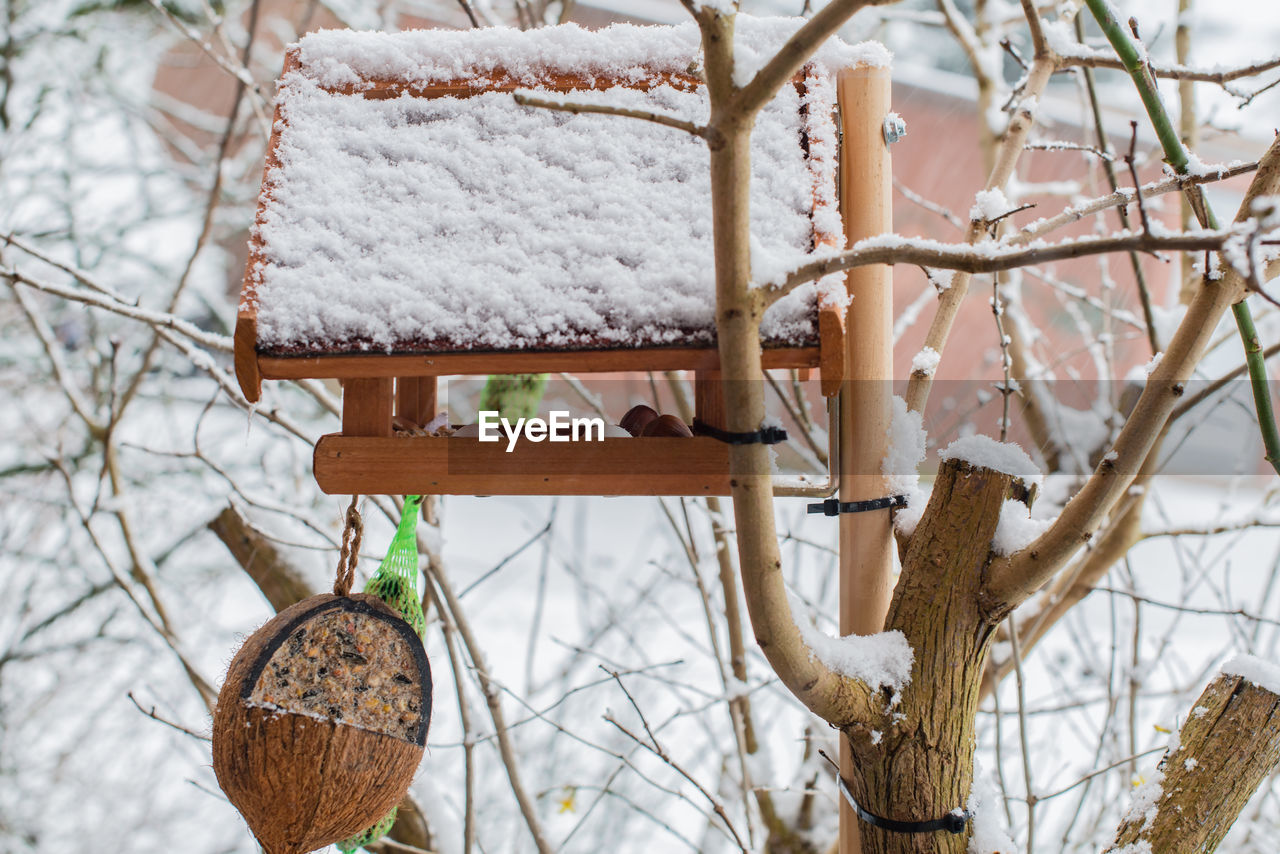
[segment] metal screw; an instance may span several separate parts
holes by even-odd
[[[906,123],[897,113],[891,112],[885,117],[883,124],[883,132],[884,138],[887,144],[891,144],[896,142],[907,135]]]

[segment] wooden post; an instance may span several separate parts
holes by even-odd
[[[423,377],[412,376],[395,378],[395,415],[417,426],[424,426],[435,418],[437,406],[437,378],[433,376]]]
[[[853,297],[847,319],[845,380],[841,405],[840,433],[841,479],[839,500],[847,502],[882,497],[887,489],[880,468],[885,455],[890,414],[892,366],[892,268],[879,265],[856,268],[847,275],[846,286]],[[887,67],[859,67],[842,72],[837,83],[843,130],[840,197],[847,244],[892,230],[891,165],[882,125],[890,107],[891,81]],[[877,632],[882,629],[892,593],[892,536],[889,510],[840,515],[840,634]],[[861,850],[857,816],[843,800],[840,807],[839,854],[858,854]],[[841,773],[850,777],[852,768],[847,742],[840,740]]]
[[[704,423],[722,429],[728,428],[725,413],[723,390],[721,386],[721,373],[717,370],[696,370],[694,386],[695,400],[695,417]]]
[[[388,437],[392,436],[393,379],[389,377],[377,378],[355,378],[344,380],[343,387],[342,435],[347,436],[376,437]]]

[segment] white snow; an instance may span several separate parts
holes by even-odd
[[[1110,854],[1154,854],[1151,844],[1148,840],[1138,840],[1114,851]]]
[[[1017,476],[1029,486],[1043,483],[1043,475],[1036,465],[1021,447],[1011,442],[1002,443],[984,435],[977,434],[958,439],[939,452],[939,459],[943,461],[955,459],[974,467],[980,467]]]
[[[989,189],[976,192],[975,202],[970,211],[970,219],[977,221],[990,221],[998,219],[1012,209],[1012,206],[1000,188]]]
[[[1243,654],[1237,654],[1221,666],[1222,674],[1239,676],[1259,687],[1274,694],[1280,695],[1280,666],[1251,655]]]
[[[393,34],[329,29],[308,35],[299,42],[301,71],[327,88],[373,89],[375,80],[399,80],[422,87],[471,76],[479,89],[497,79],[533,86],[543,71],[553,74],[609,75],[635,84],[655,74],[685,73],[691,62],[700,62],[700,35],[694,22],[668,27],[617,24],[595,32],[572,24],[521,31],[513,28],[492,27],[467,30],[412,30]],[[735,51],[740,65],[755,65],[782,46],[804,22],[801,18],[758,18],[740,13],[735,21]],[[814,54],[813,61],[827,72],[854,65],[887,66],[891,58],[884,46],[871,42],[853,45],[831,38]]]
[[[1015,854],[1019,850],[1001,824],[998,806],[1000,797],[992,781],[984,772],[979,762],[975,758],[973,782],[967,806],[972,815],[971,824],[972,831],[967,848],[967,854]]]
[[[921,413],[908,411],[905,399],[895,395],[891,402],[891,417],[886,455],[882,464],[882,472],[886,477],[886,486],[890,494],[905,494],[913,490],[918,482],[918,468],[925,458],[927,437],[923,427]]]
[[[891,402],[892,410],[887,451],[882,465],[887,495],[906,495],[907,505],[894,513],[894,528],[907,537],[913,533],[927,504],[929,494],[919,488],[918,468],[925,458],[927,437],[923,427],[921,414],[908,410],[904,399],[896,395]]]
[[[696,28],[616,26],[594,34],[571,26],[533,30],[415,31],[395,34],[320,32],[299,42],[301,70],[285,75],[280,92],[279,163],[268,172],[258,233],[264,261],[254,269],[260,348],[286,353],[550,348],[711,344],[715,339],[707,148],[702,140],[679,130],[633,119],[520,107],[508,92],[482,92],[466,97],[366,97],[350,94],[388,80],[411,88],[466,77],[480,87],[489,78],[536,86],[536,73],[602,75],[649,89],[574,90],[565,100],[618,106],[706,121],[705,89],[690,91],[654,76],[685,71],[697,58]],[[815,248],[837,249],[842,240],[835,200],[834,84],[815,70],[802,93],[788,85],[760,115],[753,134],[751,204],[755,263],[770,275],[801,264]],[[815,296],[832,288],[829,282],[800,287],[769,309],[761,328],[766,344],[804,345],[816,341]],[[768,50],[794,30],[796,22],[739,18],[737,35],[745,53]],[[815,59],[815,69],[884,60],[873,48],[832,42]],[[808,137],[809,158],[799,144],[802,132]]]
[[[1052,519],[1039,519],[1031,518],[1029,508],[1021,501],[1011,499],[1004,502],[992,541],[992,551],[998,555],[1010,555],[1030,545],[1052,523]]]
[[[836,638],[823,633],[806,617],[801,616],[805,608],[801,600],[791,597],[791,606],[803,639],[814,657],[830,669],[843,675],[858,679],[874,689],[889,688],[898,694],[909,682],[914,653],[902,632],[897,630],[869,635],[852,635]]]
[[[1142,820],[1141,830],[1148,828],[1154,821],[1158,812],[1158,803],[1163,795],[1162,785],[1164,780],[1164,772],[1158,769],[1153,769],[1146,780],[1134,789],[1131,802],[1124,818],[1124,822],[1136,822]]]
[[[912,364],[912,372],[922,374],[928,377],[933,377],[940,362],[940,354],[931,347],[925,346],[913,357]]]

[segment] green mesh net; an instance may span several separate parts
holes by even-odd
[[[336,847],[344,854],[351,854],[366,845],[370,845],[379,840],[390,831],[396,820],[398,812],[398,807],[393,807],[382,819],[368,829],[361,833],[336,843]]]
[[[416,539],[416,526],[422,500],[421,496],[408,496],[405,501],[400,522],[384,559],[365,587],[365,592],[377,596],[397,610],[421,638],[425,632],[425,619],[417,589],[417,581],[419,570],[419,558]]]
[[[416,536],[416,527],[422,500],[421,496],[407,496],[397,530],[382,562],[365,587],[365,593],[377,596],[397,610],[421,639],[425,633],[425,617],[417,590],[419,563]],[[368,829],[337,843],[337,848],[345,854],[349,854],[382,838],[394,825],[399,808],[393,807],[389,813]]]

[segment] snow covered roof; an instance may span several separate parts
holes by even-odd
[[[634,119],[520,107],[509,93],[515,87],[558,91],[568,100],[612,104],[706,120],[705,90],[697,76],[698,30],[689,24],[673,27],[617,25],[594,33],[571,25],[535,30],[414,31],[394,34],[326,31],[309,35],[291,49],[278,93],[277,116],[240,309],[256,316],[256,351],[278,356],[709,346],[715,337],[708,168],[705,143],[681,131]],[[800,83],[786,87],[759,118],[753,140],[752,214],[756,268],[779,269],[819,247],[842,242],[835,196],[836,136],[832,115],[837,69],[888,61],[883,48],[830,42],[813,60]],[[761,329],[771,346],[801,346],[817,342],[817,295],[829,282],[798,290],[772,308]],[[749,74],[800,25],[796,20],[742,18],[738,21],[738,76]]]

